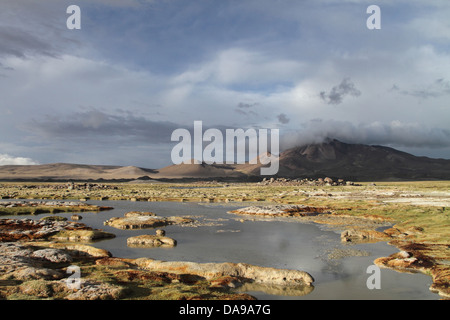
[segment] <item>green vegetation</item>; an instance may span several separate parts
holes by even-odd
[[[46,206],[40,206],[32,207],[26,206],[28,207],[18,207],[4,208],[0,208],[0,215],[25,215],[29,214],[34,215],[48,213],[53,214],[58,213],[69,212],[73,212],[73,208],[66,207],[66,208],[62,207]]]

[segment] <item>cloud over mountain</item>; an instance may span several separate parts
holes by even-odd
[[[393,121],[389,123],[385,123],[377,122],[354,124],[350,122],[342,121],[326,120],[316,119],[303,124],[300,129],[284,134],[281,140],[281,149],[286,149],[307,144],[324,142],[328,138],[340,140],[350,143],[390,145],[405,147],[422,147],[441,148],[450,147],[450,130],[443,128],[431,128],[415,123],[406,123],[399,121]]]

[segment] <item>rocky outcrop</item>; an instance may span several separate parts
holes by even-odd
[[[32,279],[42,279],[49,280],[60,279],[63,277],[63,273],[59,270],[55,270],[47,267],[45,262],[52,262],[56,260],[57,262],[68,261],[68,259],[63,252],[58,251],[48,252],[39,252],[35,253],[31,247],[20,245],[16,243],[0,243],[0,279],[15,279],[19,280]]]
[[[147,270],[177,273],[185,273],[192,274],[203,277],[209,280],[225,277],[233,277],[237,279],[241,282],[251,282],[271,284],[282,285],[302,285],[311,286],[314,281],[313,277],[307,273],[303,271],[284,269],[278,269],[265,267],[261,267],[243,263],[205,263],[185,262],[173,261],[173,262],[154,260],[146,258],[135,259],[136,266]]]
[[[67,221],[63,221],[46,219],[42,220],[24,219],[0,219],[0,241],[4,242],[8,241],[27,240],[43,240],[63,230],[72,230],[89,229],[88,227],[82,224]]]
[[[294,217],[313,216],[324,213],[331,213],[330,209],[323,207],[315,207],[300,205],[293,205],[281,204],[279,205],[257,206],[252,206],[230,211],[230,213],[240,214],[261,216],[274,217]]]
[[[129,212],[124,215],[124,217],[114,217],[104,222],[104,224],[113,227],[120,229],[136,229],[155,228],[170,225],[182,224],[186,224],[194,222],[194,220],[190,218],[178,216],[166,217],[161,217],[157,216],[153,213],[149,212]]]
[[[72,257],[81,258],[87,258],[94,259],[107,257],[111,257],[112,255],[110,252],[104,249],[94,247],[86,244],[76,243],[67,243],[52,242],[41,241],[37,242],[25,242],[22,244],[30,246],[46,248],[51,248],[63,250],[69,253]]]
[[[46,240],[50,239],[62,241],[89,241],[106,238],[111,238],[115,236],[114,234],[108,233],[101,230],[96,230],[81,223],[57,219],[45,219],[41,220],[25,219],[0,219],[0,242],[16,241],[20,240],[25,241],[41,240]]]
[[[60,241],[81,242],[89,242],[98,240],[103,239],[114,238],[115,236],[114,234],[110,233],[100,230],[63,230],[50,237],[49,239],[54,240]]]
[[[119,299],[126,293],[126,289],[120,286],[102,282],[90,280],[86,281],[80,283],[80,289],[64,297],[68,300],[115,300]]]
[[[69,263],[73,261],[73,259],[71,255],[62,250],[49,248],[43,248],[45,249],[41,249],[34,251],[31,255],[31,257],[34,258],[40,259],[54,263]]]
[[[84,258],[96,258],[105,258],[111,255],[103,250],[91,247],[90,251],[86,245],[68,245],[39,242],[27,243],[9,242],[0,244],[0,297],[6,298],[10,296],[14,298],[50,298],[74,300],[93,300],[116,299],[120,298],[125,289],[116,285],[93,280],[80,278],[80,287],[76,291],[67,285],[67,267],[73,263],[77,264]],[[56,248],[48,248],[52,244]]]
[[[165,236],[165,231],[158,229],[155,235],[142,235],[131,237],[127,239],[127,246],[132,247],[173,247],[177,245],[177,241],[171,238]]]

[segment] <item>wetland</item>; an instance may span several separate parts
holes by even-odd
[[[80,265],[85,286],[76,292],[70,292],[60,284],[68,276],[63,274],[56,278],[22,277],[3,271],[0,289],[1,297],[5,299],[298,299],[448,299],[449,223],[449,182],[382,183],[340,186],[263,186],[257,183],[230,183],[210,182],[188,184],[158,183],[119,183],[100,188],[69,188],[57,183],[9,183],[1,185],[2,202],[60,201],[72,204],[72,209],[49,212],[51,218],[59,216],[70,221],[75,211],[80,220],[76,222],[96,232],[114,236],[91,239],[60,237],[7,241],[3,245],[17,244],[30,255],[37,248],[54,248],[73,254],[71,264]],[[122,217],[131,212],[152,213],[165,221],[176,217],[184,222],[140,228],[117,228],[104,222]],[[126,243],[130,237],[153,236],[162,228],[165,236],[175,240],[172,246],[133,246]],[[41,220],[47,213],[26,214],[12,206],[1,215],[2,220],[15,219]],[[381,289],[369,290],[366,284],[368,277],[367,268],[376,263],[381,269]],[[264,210],[271,208],[290,210],[257,214],[250,209],[256,207]],[[89,252],[86,247],[96,254],[73,255],[76,245],[80,246],[77,252]],[[68,263],[52,265],[51,269],[67,270]],[[76,210],[80,204],[103,209]],[[300,207],[313,214],[294,214]],[[293,281],[282,281],[286,276],[292,277]]]

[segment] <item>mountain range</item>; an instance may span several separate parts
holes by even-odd
[[[327,177],[358,181],[405,180],[450,180],[450,160],[420,157],[388,147],[358,144],[350,144],[334,140],[329,140],[323,143],[306,145],[289,149],[279,153],[279,169],[277,177],[296,178],[314,178]],[[10,165],[0,166],[0,180],[132,180],[137,179],[146,180],[153,179],[157,180],[174,179],[220,179],[243,180],[256,180],[264,178],[260,174],[261,164],[210,164],[195,162],[191,164],[172,165],[159,169],[149,169],[132,166],[115,166],[72,164],[63,163],[36,165]]]

